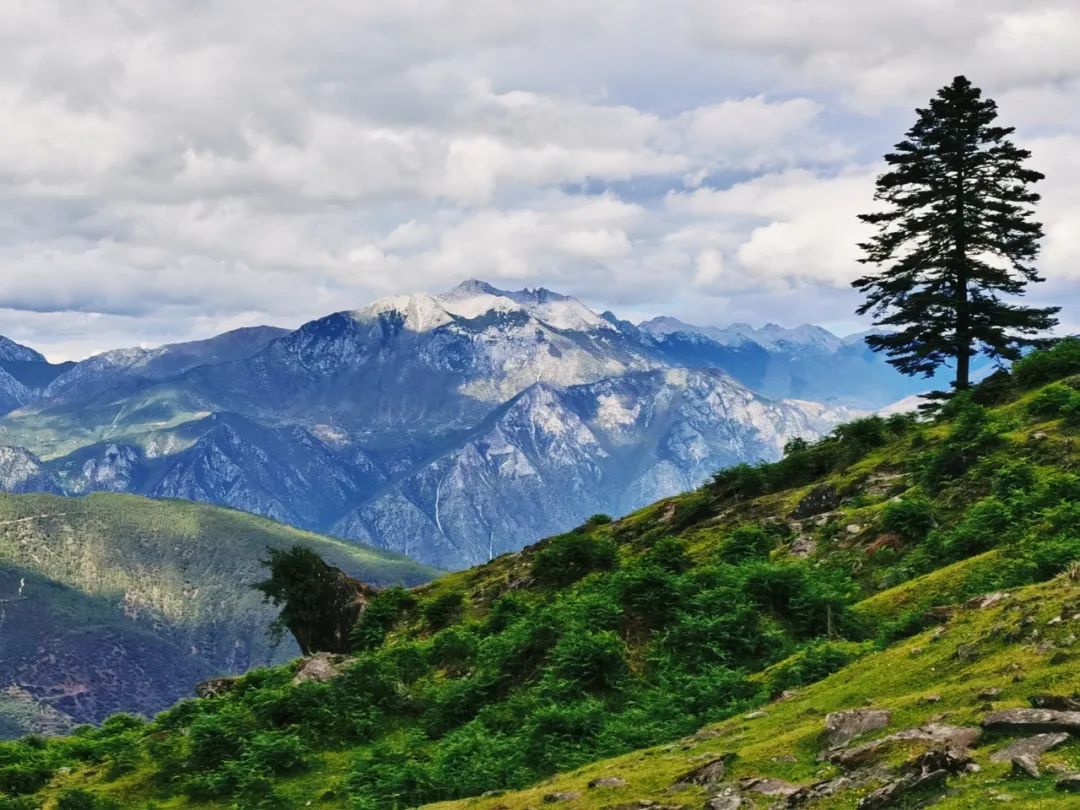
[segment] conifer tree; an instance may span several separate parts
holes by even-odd
[[[884,205],[859,219],[877,227],[874,237],[859,246],[865,255],[859,260],[878,269],[852,283],[868,297],[857,313],[873,313],[876,325],[891,328],[866,339],[871,349],[887,353],[889,362],[905,374],[930,376],[942,365],[955,363],[955,390],[969,388],[971,358],[982,353],[998,361],[1018,359],[1024,346],[1037,343],[1040,334],[1055,326],[1057,307],[1027,307],[1006,299],[1020,297],[1029,283],[1043,281],[1034,267],[1043,227],[1032,217],[1039,195],[1029,187],[1045,176],[1023,165],[1031,154],[1008,140],[1015,128],[997,125],[997,105],[963,76],[958,76],[922,109],[917,109],[917,120],[893,152],[884,157],[890,168],[877,179],[875,199]]]

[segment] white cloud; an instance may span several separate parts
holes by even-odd
[[[779,320],[804,313],[836,321],[849,317],[859,226],[853,216],[869,205],[874,162],[910,122],[910,108],[962,70],[994,95],[1045,172],[1046,270],[1062,280],[1079,276],[1077,166],[1080,10],[1067,0],[848,3],[837,0],[734,2],[616,0],[612,3],[409,0],[324,0],[302,6],[282,0],[83,4],[44,1],[0,5],[0,116],[0,333],[27,340],[59,358],[115,345],[189,338],[259,321],[289,325],[393,291],[442,288],[468,276],[559,287],[620,311]]]

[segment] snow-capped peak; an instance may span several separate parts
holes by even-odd
[[[576,298],[549,290],[543,287],[513,291],[502,290],[480,280],[470,279],[438,297],[451,310],[466,310],[475,314],[466,317],[474,317],[500,305],[495,299],[501,299],[513,302],[515,307],[556,329],[573,331],[610,330],[614,328],[609,321],[591,310]]]
[[[435,295],[424,293],[391,296],[380,299],[352,314],[357,320],[368,320],[394,311],[404,316],[407,327],[414,331],[426,331],[448,324],[456,318],[474,319],[492,312],[523,312],[555,329],[571,331],[609,330],[616,329],[610,322],[584,305],[578,299],[542,288],[506,292],[480,280],[467,280],[447,292]]]

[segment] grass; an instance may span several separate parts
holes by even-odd
[[[1028,706],[1027,697],[1038,693],[1070,694],[1080,689],[1074,621],[1051,625],[1065,604],[1080,599],[1080,588],[1064,578],[1014,591],[1009,599],[985,611],[973,608],[957,612],[942,633],[933,629],[868,656],[790,697],[764,706],[765,716],[751,720],[742,715],[703,729],[698,734],[669,744],[602,761],[556,777],[527,790],[433,805],[444,810],[510,810],[541,806],[545,794],[574,791],[582,796],[566,806],[576,808],[600,808],[623,802],[653,801],[662,804],[701,805],[707,797],[706,789],[694,787],[673,796],[669,791],[676,777],[711,757],[735,753],[728,781],[767,775],[805,785],[840,775],[839,767],[817,760],[823,746],[824,717],[831,712],[870,706],[892,710],[891,725],[866,739],[933,722],[977,726],[986,713],[978,692],[993,686],[1004,690],[994,707]],[[1006,793],[1015,799],[1009,806],[1047,808],[1067,807],[1069,800],[1054,790],[1053,772],[1038,780],[1010,775],[1010,765],[990,762],[989,755],[1007,741],[1005,737],[985,735],[973,753],[980,772],[950,779],[950,793],[933,805],[938,808],[986,808],[991,792]],[[1013,643],[1002,638],[1001,625],[1015,627],[1019,616],[1029,615],[1042,640],[1054,639],[1067,654],[1066,661],[1050,652],[1040,652],[1035,643]],[[1073,741],[1045,756],[1045,762],[1080,769],[1080,741]],[[827,801],[811,805],[818,808],[853,808],[872,786],[841,792]],[[589,789],[589,781],[606,776],[619,776],[629,783],[623,788]],[[959,647],[976,646],[978,658],[967,663],[956,656]],[[925,702],[928,696],[941,697],[936,703]]]

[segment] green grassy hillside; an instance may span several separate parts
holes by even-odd
[[[352,632],[356,653],[327,680],[304,679],[304,664],[255,670],[216,698],[184,701],[147,724],[124,717],[64,739],[7,743],[0,751],[0,789],[9,792],[8,807],[261,808],[386,808],[456,800],[494,810],[546,803],[620,808],[712,806],[713,810],[769,806],[846,807],[909,806],[932,799],[954,807],[985,807],[1000,800],[1033,807],[1069,806],[1056,774],[1080,765],[1080,750],[1067,734],[1028,776],[992,758],[1016,733],[970,733],[994,710],[1047,700],[1068,708],[1077,692],[1075,619],[1080,613],[1080,480],[1075,442],[1080,419],[1080,343],[1068,341],[1019,363],[1014,377],[995,376],[930,423],[904,416],[860,419],[814,445],[793,441],[780,463],[723,470],[710,485],[614,521],[600,515],[569,533],[413,590],[387,589],[372,601]],[[827,714],[858,709],[887,710],[886,722],[829,752]],[[907,792],[893,801],[868,798],[881,789]]]
[[[249,586],[263,575],[259,561],[269,548],[303,543],[317,550],[327,561],[372,584],[424,583],[436,572],[404,558],[310,534],[232,510],[181,501],[155,501],[128,495],[97,494],[81,498],[40,495],[0,495],[0,688],[11,688],[0,701],[0,734],[12,736],[29,731],[54,731],[77,722],[98,721],[119,710],[154,713],[190,693],[195,682],[212,675],[244,671],[252,666],[288,660],[299,652],[290,638],[275,646],[265,633],[275,613]]]

